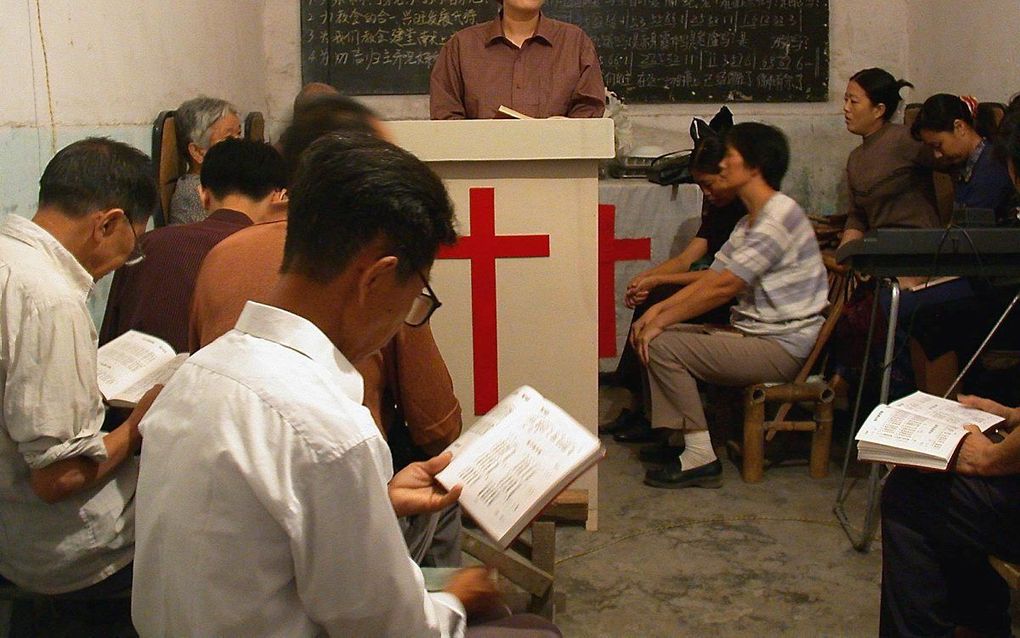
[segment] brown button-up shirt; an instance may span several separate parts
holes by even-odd
[[[461,430],[461,407],[453,392],[452,380],[428,325],[414,328],[404,325],[385,347],[353,363],[364,379],[364,404],[372,414],[384,437],[402,418],[414,443],[430,454],[436,454],[457,438]],[[287,224],[284,220],[254,225],[220,243],[208,255],[203,263],[196,282],[191,316],[190,341],[192,352],[233,328],[247,299],[261,301],[276,281],[282,263]]]
[[[539,20],[535,33],[519,48],[504,36],[500,18],[458,31],[442,48],[431,73],[430,86],[430,114],[432,119],[489,119],[495,117],[501,104],[535,118],[558,116],[577,117],[601,117],[605,109],[605,89],[597,55],[591,39],[577,26],[543,16]]]

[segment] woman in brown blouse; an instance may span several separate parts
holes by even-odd
[[[885,227],[928,228],[939,226],[932,175],[933,157],[931,151],[912,137],[908,127],[890,122],[901,100],[899,92],[904,86],[913,86],[907,81],[897,80],[884,69],[870,68],[855,73],[849,81],[844,98],[844,117],[848,131],[862,137],[862,144],[852,151],[847,162],[847,176],[850,204],[842,243],[860,238],[869,230]]]

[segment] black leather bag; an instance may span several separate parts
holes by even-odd
[[[658,157],[653,161],[649,169],[648,176],[648,181],[662,185],[671,185],[693,182],[689,169],[689,163],[692,151],[685,150],[666,154]]]

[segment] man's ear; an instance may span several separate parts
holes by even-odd
[[[393,255],[386,255],[371,262],[362,272],[358,281],[358,302],[365,303],[370,296],[379,291],[394,277],[399,259]],[[389,290],[381,290],[385,293],[389,295]]]
[[[203,149],[193,142],[189,142],[187,149],[190,159],[191,166],[196,166],[201,165],[204,160],[204,156],[207,149]]]
[[[211,191],[199,185],[198,190],[200,201],[204,210],[207,212],[212,212],[213,202],[213,196]]]
[[[110,209],[98,211],[91,214],[93,222],[92,231],[92,237],[95,242],[99,243],[113,235],[116,231],[121,218],[127,219],[125,211],[119,208],[114,208]]]

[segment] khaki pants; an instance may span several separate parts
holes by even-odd
[[[803,360],[792,356],[776,342],[760,337],[703,334],[703,325],[677,324],[653,339],[649,346],[648,378],[651,403],[651,422],[653,427],[692,431],[707,430],[707,423],[697,386],[697,380],[721,386],[744,386],[765,382],[785,382],[793,379],[802,367]]]

